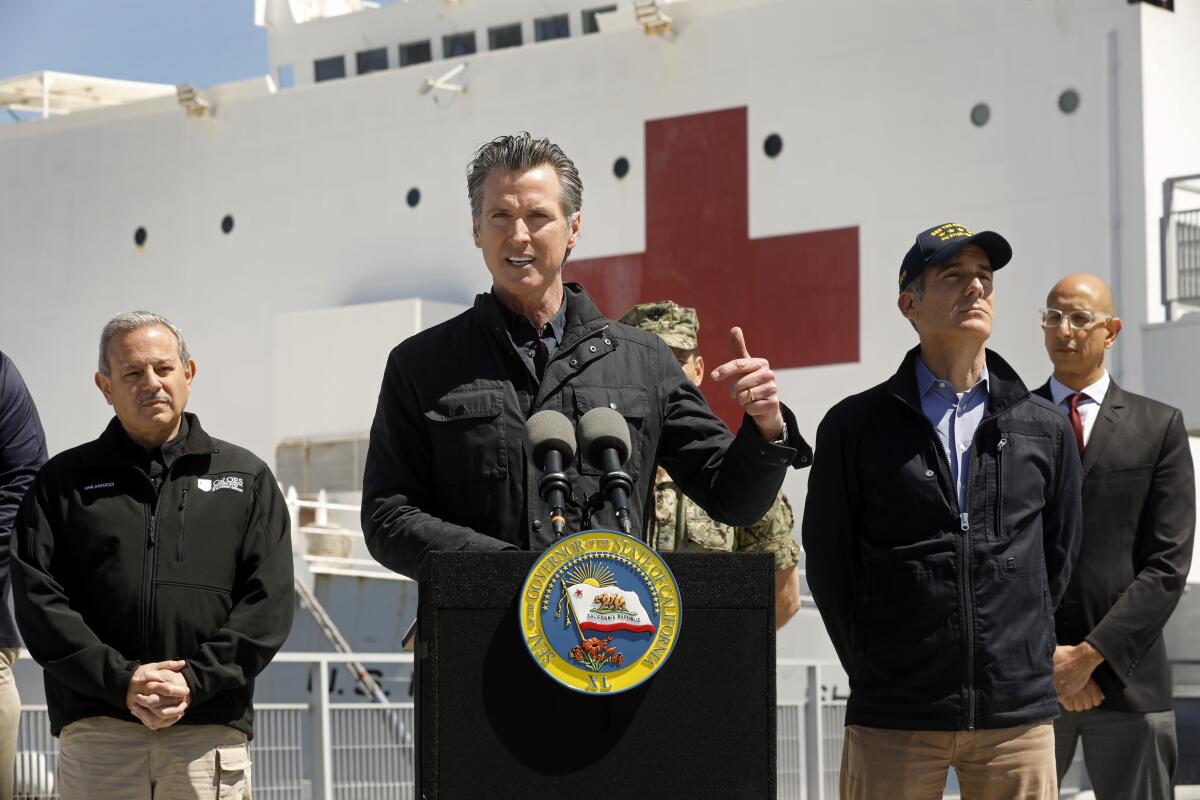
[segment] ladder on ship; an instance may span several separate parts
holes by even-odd
[[[323,634],[337,653],[349,653],[353,651],[337,626],[307,584],[300,577],[294,580],[295,589],[300,598],[302,606],[307,609]],[[364,693],[375,702],[387,703],[388,699],[379,684],[361,662],[348,662],[347,667]]]

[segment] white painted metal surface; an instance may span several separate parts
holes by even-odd
[[[145,82],[138,82],[49,71],[41,71],[31,74],[0,80],[0,107],[20,111],[34,112],[46,117],[108,107],[175,94],[175,87],[171,85]]]

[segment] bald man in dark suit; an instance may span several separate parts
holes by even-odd
[[[1195,487],[1189,441],[1180,410],[1121,389],[1105,370],[1104,358],[1122,330],[1109,287],[1097,277],[1081,273],[1066,277],[1051,289],[1042,317],[1046,345],[1055,374],[1035,392],[1055,403],[1070,419],[1083,461],[1083,535],[1078,561],[1056,615],[1055,684],[1064,713],[1055,723],[1057,769],[1060,781],[1071,763],[1078,740],[1082,739],[1084,759],[1098,800],[1169,797],[1178,757],[1170,673],[1162,632],[1183,591],[1191,559],[1195,517]]]

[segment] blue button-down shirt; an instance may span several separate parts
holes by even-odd
[[[951,475],[957,488],[960,511],[966,510],[965,485],[972,448],[972,439],[978,426],[986,414],[988,402],[988,372],[985,364],[977,382],[971,389],[960,395],[956,393],[953,384],[934,375],[919,357],[916,362],[916,376],[922,411],[934,426],[948,459]]]

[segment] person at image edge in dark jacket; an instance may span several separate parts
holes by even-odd
[[[98,439],[58,454],[43,467],[22,504],[14,535],[12,570],[17,621],[31,655],[42,666],[52,732],[59,737],[59,786],[63,799],[134,800],[153,797],[213,797],[214,775],[220,775],[221,797],[250,797],[248,739],[253,733],[252,698],[254,677],[268,664],[289,633],[294,605],[288,511],[270,469],[246,449],[209,437],[194,414],[184,413],[195,366],[177,329],[162,317],[145,312],[130,312],[111,319],[102,333],[97,384],[117,414]]]
[[[0,351],[0,800],[9,800],[13,797],[15,756],[21,709],[21,703],[12,669],[20,651],[21,643],[15,622],[7,607],[10,590],[9,553],[13,523],[23,497],[47,457],[46,440],[33,399],[14,362]]]
[[[1065,590],[1079,545],[1081,467],[1070,426],[1049,402],[1031,395],[1012,368],[984,345],[991,332],[994,303],[993,274],[1011,260],[1011,248],[1001,236],[948,223],[921,233],[902,263],[898,305],[921,339],[888,381],[836,404],[819,427],[802,528],[808,582],[850,682],[841,780],[843,798],[941,798],[949,765],[955,768],[964,798],[1054,798],[1057,793],[1051,720],[1059,714],[1052,674],[1055,609]]]
[[[659,336],[604,318],[582,286],[563,282],[562,268],[580,233],[582,186],[575,166],[556,144],[523,134],[500,137],[477,150],[467,175],[473,234],[492,279],[492,291],[478,296],[472,310],[399,343],[387,360],[365,467],[362,524],[369,550],[383,565],[414,578],[431,551],[526,549],[543,550],[553,542],[548,506],[538,496],[539,471],[526,454],[525,420],[542,409],[553,409],[576,421],[592,407],[617,409],[628,421],[633,450],[624,468],[635,481],[629,500],[634,533],[643,534],[643,521],[654,512],[650,489],[659,463],[716,520],[734,525],[752,525],[772,506],[788,466],[807,466],[812,453],[782,403],[768,362],[749,356],[739,328],[730,332],[734,359],[713,371],[714,380],[725,380],[747,414],[735,437],[713,413]],[[577,461],[567,469],[576,496],[598,492],[599,474]],[[573,505],[566,512],[567,531],[582,530],[582,511]],[[608,507],[592,517],[593,527],[618,527]]]

